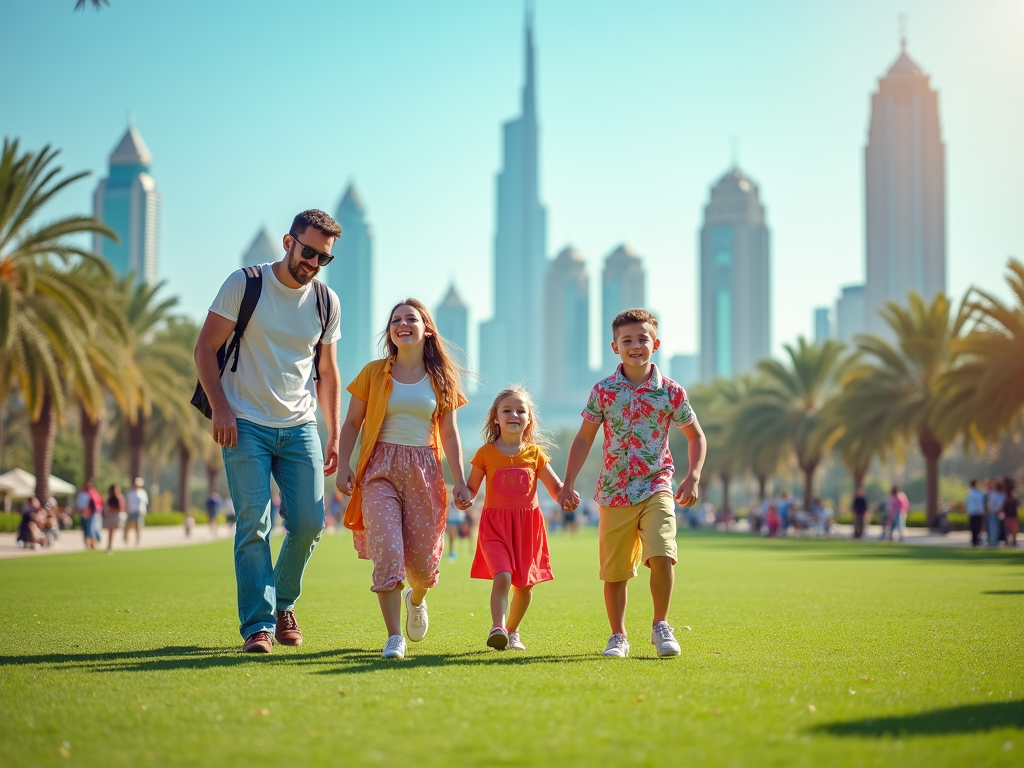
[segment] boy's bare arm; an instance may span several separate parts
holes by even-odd
[[[586,461],[601,424],[585,420],[571,446],[567,463],[566,476],[562,487],[558,494],[558,503],[563,509],[574,510],[578,504],[578,494],[574,494],[574,484]]]
[[[697,503],[699,492],[699,482],[706,454],[707,445],[705,436],[696,418],[681,427],[688,440],[688,472],[678,489],[675,497],[682,506],[690,507]]]

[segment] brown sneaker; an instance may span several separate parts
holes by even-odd
[[[271,653],[272,647],[272,639],[270,633],[266,631],[258,631],[249,636],[245,641],[243,647],[243,652],[250,653],[263,653],[267,654]]]
[[[275,631],[275,638],[279,644],[291,646],[300,646],[303,640],[301,631],[295,619],[293,611],[282,610],[278,612],[277,623]]]

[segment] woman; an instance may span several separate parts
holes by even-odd
[[[447,493],[441,467],[442,446],[453,476],[455,498],[468,503],[470,496],[463,473],[461,445],[454,412],[467,402],[460,386],[462,371],[446,350],[427,308],[416,299],[407,299],[394,306],[381,338],[384,357],[366,365],[347,390],[353,396],[340,433],[336,487],[350,498],[343,523],[354,532],[354,544],[360,558],[373,560],[373,585],[388,634],[382,658],[403,659],[407,648],[401,629],[402,602],[407,608],[406,633],[413,642],[422,640],[428,629],[426,594],[437,582],[446,519]],[[351,472],[350,458],[360,431],[362,435],[357,471]],[[402,592],[406,578],[411,586]]]
[[[112,555],[112,548],[115,536],[122,524],[125,515],[126,505],[125,500],[118,485],[113,483],[109,488],[103,511],[103,528],[108,532],[108,542],[107,551],[108,555]]]

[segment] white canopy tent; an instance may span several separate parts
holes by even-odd
[[[35,494],[36,480],[34,475],[20,468],[16,468],[0,476],[0,491],[12,498],[30,498]],[[51,475],[49,481],[50,494],[60,495],[74,494],[77,490],[75,486],[68,482],[55,476]]]

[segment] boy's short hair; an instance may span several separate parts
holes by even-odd
[[[304,233],[307,228],[312,226],[326,236],[338,238],[341,234],[342,230],[340,226],[333,218],[323,211],[318,209],[308,209],[296,215],[293,220],[289,233],[293,238]]]
[[[651,327],[652,334],[656,336],[658,328],[658,322],[654,315],[648,310],[640,308],[631,308],[618,313],[613,320],[611,327],[614,341],[616,339],[618,329],[626,325],[637,323],[642,323]]]

